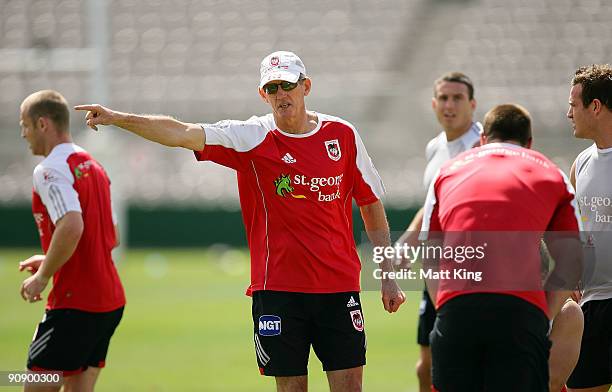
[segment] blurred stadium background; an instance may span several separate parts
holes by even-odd
[[[386,201],[393,230],[403,230],[423,197],[424,144],[440,130],[431,109],[432,81],[450,69],[463,71],[475,81],[478,119],[495,104],[513,102],[524,105],[534,117],[535,148],[547,154],[567,172],[576,154],[589,143],[575,140],[565,116],[571,76],[579,65],[612,61],[612,3],[608,0],[343,0],[329,1],[225,0],[0,0],[0,281],[4,296],[0,304],[0,368],[22,367],[24,348],[41,308],[20,304],[16,295],[20,277],[13,273],[13,265],[30,254],[15,247],[36,247],[38,239],[29,209],[32,169],[41,158],[32,157],[19,135],[18,104],[31,92],[49,87],[61,91],[72,104],[98,102],[123,111],[169,114],[192,122],[213,122],[226,118],[243,119],[268,112],[256,93],[260,59],[273,50],[293,50],[302,58],[313,81],[313,92],[306,101],[310,109],[343,117],[356,124],[388,190]],[[210,335],[204,343],[189,342],[172,359],[172,371],[152,367],[157,355],[168,358],[168,334],[184,321],[183,339],[206,334],[210,325],[230,320],[249,326],[249,301],[240,294],[248,279],[235,176],[230,170],[207,163],[196,163],[190,152],[164,148],[108,127],[98,134],[84,129],[83,114],[73,113],[72,129],[76,142],[92,152],[106,167],[113,181],[113,197],[120,211],[125,244],[131,249],[119,257],[132,310],[146,319],[144,309],[156,314],[151,323],[134,322],[129,313],[112,349],[139,378],[150,370],[158,379],[142,390],[250,390],[272,385],[255,377],[249,337],[238,327],[235,335],[246,339],[240,354],[223,356],[239,345]],[[385,354],[402,353],[385,360],[402,363],[386,375],[399,381],[369,385],[396,385],[395,390],[414,390],[414,323],[416,295],[399,318],[390,321],[379,312],[375,293],[366,293],[372,302],[369,326],[371,348],[377,321],[388,321]],[[170,386],[177,379],[205,374],[214,379],[216,370],[206,373],[209,364],[234,366],[234,361],[246,361],[244,373],[220,373],[242,386],[229,387],[218,379],[205,387],[188,379],[182,388]],[[158,298],[176,297],[179,287],[202,301],[178,310]],[[217,283],[212,270],[226,267],[232,289],[208,296]],[[128,370],[117,376],[119,384],[101,384],[101,390],[137,390]],[[366,386],[388,368],[371,364],[366,372]],[[152,248],[196,246],[209,248],[176,254]],[[222,295],[228,307],[215,308],[213,303]],[[149,274],[164,276],[146,285]],[[150,291],[164,281],[152,300]],[[179,258],[179,264],[159,262]],[[216,355],[197,356],[210,349]],[[225,335],[232,328],[217,327]],[[194,280],[185,286],[182,279]]]

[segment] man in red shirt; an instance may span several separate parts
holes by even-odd
[[[121,319],[125,302],[124,292],[111,256],[111,251],[118,243],[117,229],[111,205],[110,182],[103,168],[83,149],[72,143],[69,127],[69,113],[68,104],[62,95],[55,91],[45,90],[31,94],[22,102],[20,115],[21,135],[28,142],[31,152],[46,157],[34,170],[33,181],[34,185],[32,207],[44,254],[35,255],[20,263],[19,268],[30,272],[32,276],[24,280],[21,289],[22,297],[30,302],[37,302],[52,277],[53,287],[48,296],[45,314],[36,331],[28,353],[27,368],[34,371],[63,371],[65,388],[77,391],[92,391],[105,360],[110,340]],[[49,387],[26,385],[26,391],[43,390],[59,390],[61,386]]]
[[[381,180],[355,128],[349,123],[337,117],[306,110],[305,97],[311,92],[311,81],[300,58],[291,52],[279,51],[264,57],[260,67],[259,95],[273,113],[244,121],[228,120],[210,124],[185,123],[166,116],[150,116],[122,113],[97,105],[76,106],[76,110],[87,110],[87,124],[94,129],[99,125],[114,125],[161,144],[193,150],[198,161],[209,160],[236,170],[242,211],[251,257],[251,283],[246,293],[253,296],[253,332],[258,365],[262,374],[275,376],[278,391],[305,391],[307,387],[307,363],[311,345],[321,361],[332,391],[360,391],[366,346],[363,317],[360,297],[360,264],[352,232],[352,199],[358,204],[370,240],[377,246],[388,246],[390,241],[388,225],[380,198],[384,190]],[[394,280],[382,280],[382,299],[386,311],[395,312],[406,299]],[[386,260],[382,269],[392,269],[391,262]]]
[[[581,267],[581,247],[578,238],[579,223],[573,189],[564,174],[542,154],[531,150],[531,119],[525,109],[516,105],[499,105],[486,114],[481,147],[463,153],[443,166],[430,187],[425,207],[422,237],[432,239],[442,235],[440,242],[432,242],[445,249],[436,273],[428,282],[438,313],[431,339],[433,384],[438,391],[548,391],[549,319],[556,315],[580,277]],[[541,282],[539,245],[543,234],[556,265],[543,288]],[[474,248],[469,257],[468,247]]]

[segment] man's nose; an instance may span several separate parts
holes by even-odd
[[[286,97],[289,93],[290,92],[283,90],[279,85],[278,88],[276,95],[277,95],[277,98],[281,98]]]

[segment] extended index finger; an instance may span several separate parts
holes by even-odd
[[[98,109],[97,108],[97,105],[77,105],[73,107],[75,111],[76,110],[85,110],[89,111]]]

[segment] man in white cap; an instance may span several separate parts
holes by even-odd
[[[384,191],[383,184],[355,128],[349,123],[339,118],[307,110],[304,102],[312,87],[303,63],[295,53],[279,51],[266,56],[261,63],[259,93],[273,113],[244,121],[228,120],[212,124],[190,124],[165,116],[134,115],[114,111],[98,105],[77,105],[76,110],[87,110],[87,125],[94,129],[99,125],[114,125],[166,146],[178,146],[193,150],[198,161],[209,160],[237,170],[240,199],[251,256],[251,283],[246,293],[253,298],[254,341],[258,365],[262,374],[276,377],[277,391],[307,391],[307,360],[311,345],[322,363],[332,391],[361,391],[362,368],[365,363],[366,342],[360,296],[360,264],[352,232],[352,199],[356,199],[369,237],[375,246],[387,246],[390,242],[388,225],[380,198]],[[384,308],[389,312],[395,312],[406,298],[394,280],[382,280],[382,297]],[[386,261],[381,268],[391,270],[391,263]]]

